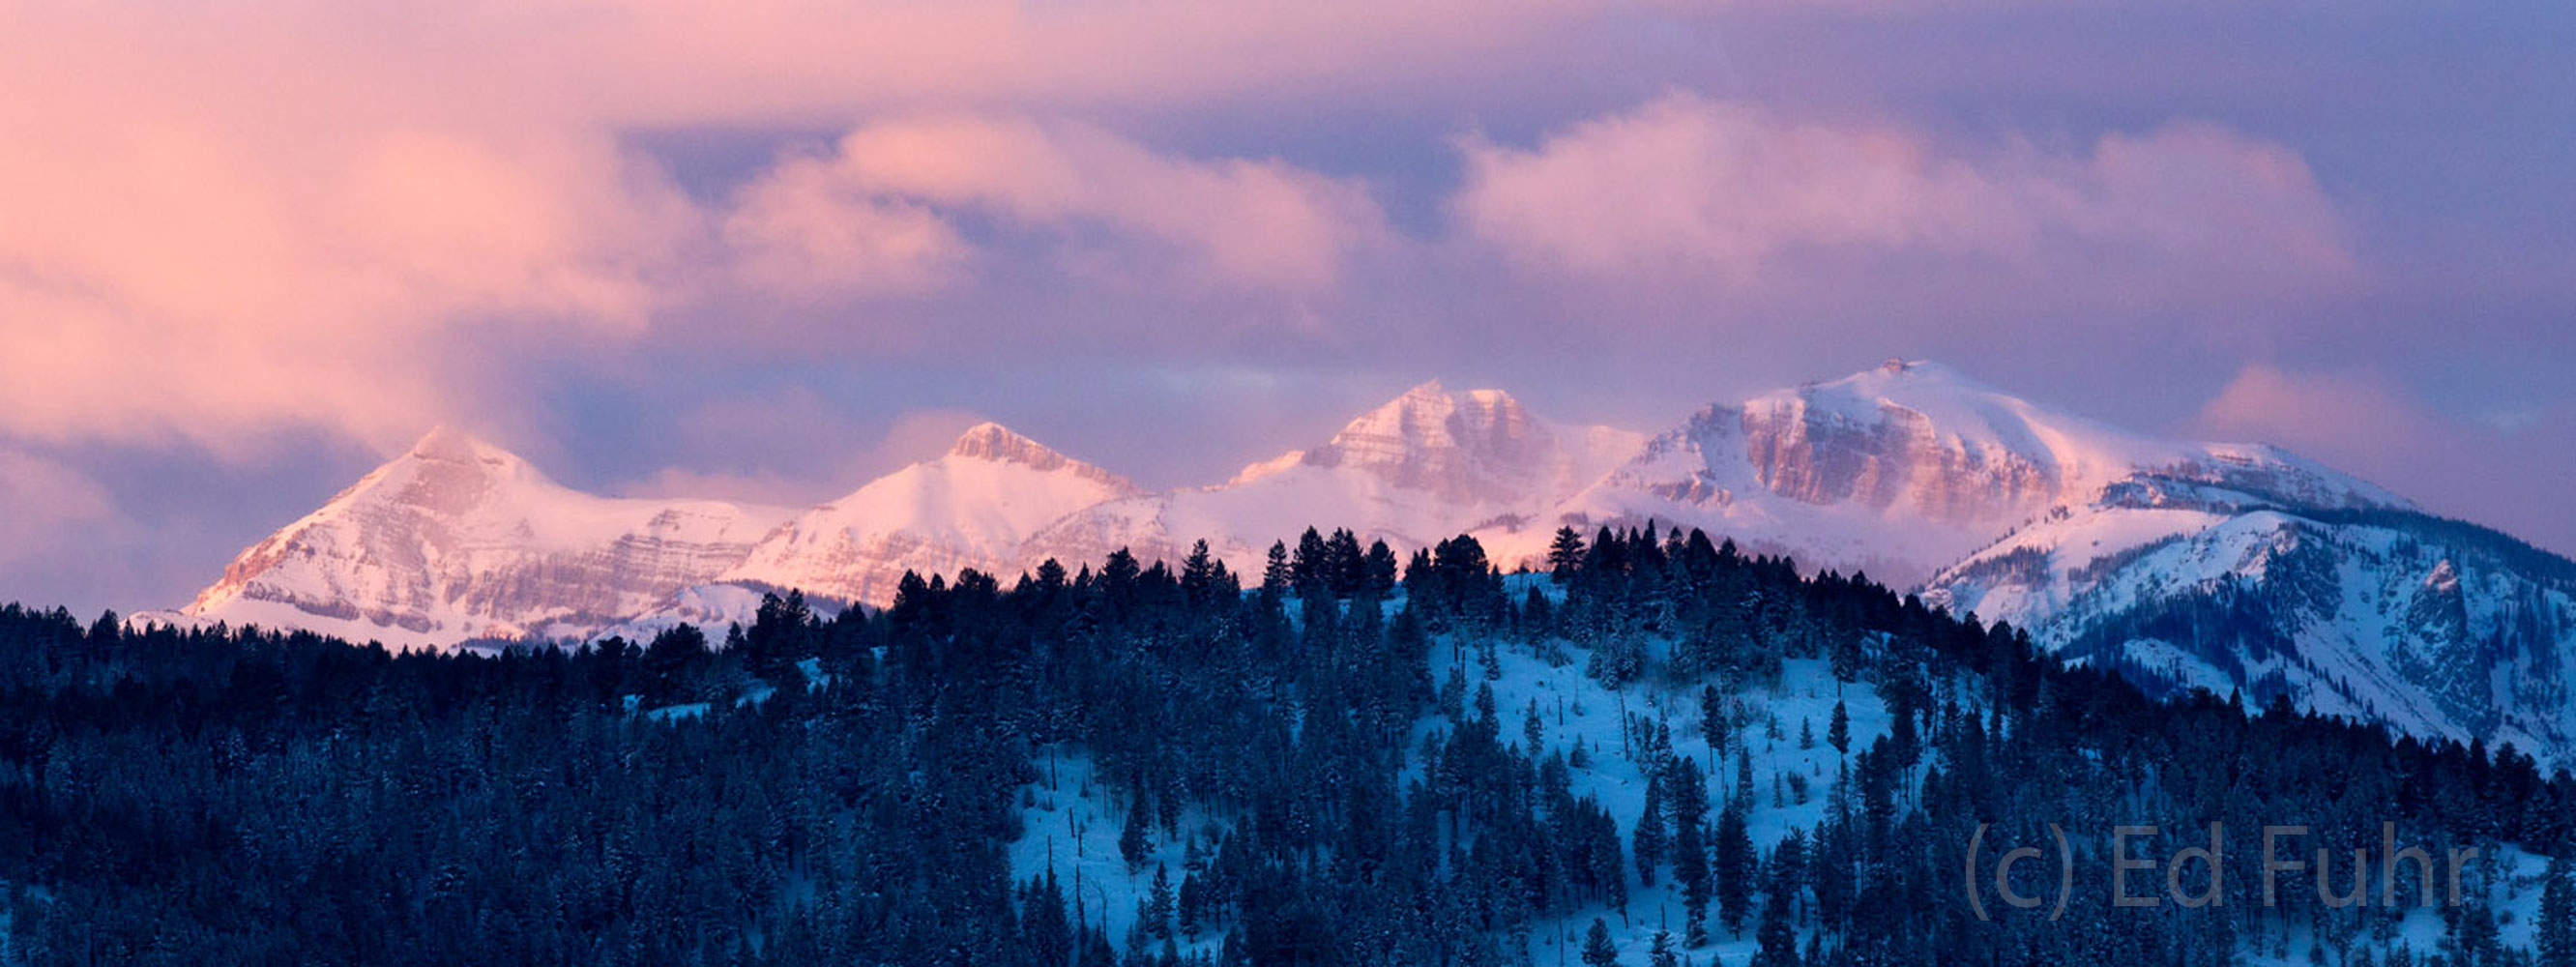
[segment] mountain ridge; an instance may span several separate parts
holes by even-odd
[[[732,520],[705,555],[740,554],[700,582],[801,588],[818,597],[882,605],[904,570],[1025,572],[1047,557],[1087,561],[1124,547],[1144,558],[1177,559],[1200,539],[1237,570],[1255,570],[1268,546],[1310,526],[1342,526],[1409,551],[1461,532],[1476,535],[1503,567],[1536,565],[1558,527],[1696,526],[1823,566],[1862,568],[1904,582],[1924,578],[2052,507],[2149,469],[2236,480],[2267,475],[2316,505],[2412,506],[2384,490],[2271,448],[2162,441],[2020,400],[1936,362],[1896,360],[1849,376],[1708,406],[1658,434],[1548,421],[1499,388],[1452,390],[1431,379],[1350,420],[1326,440],[1253,464],[1223,483],[1152,490],[988,420],[963,431],[940,457],[899,468],[836,499],[801,511],[704,501],[594,497],[556,484],[521,457],[443,426],[315,512],[322,516],[412,463],[479,467],[533,510],[515,515],[474,509],[471,498],[440,492],[388,500],[414,518],[450,514],[494,548],[516,538],[528,551],[598,555],[650,524],[598,525],[602,506]],[[222,619],[245,596],[344,620],[352,611],[435,645],[471,626],[425,613],[439,602],[412,595],[413,609],[330,600],[343,581],[260,596],[262,575],[288,563],[311,514],[244,552],[184,613]],[[471,631],[580,633],[578,623],[495,605]],[[684,587],[647,574],[605,595],[668,601]],[[299,617],[268,607],[258,619],[293,624]],[[616,608],[556,608],[602,615]],[[444,598],[474,596],[450,586]]]
[[[1074,566],[1125,550],[1144,560],[1179,561],[1200,542],[1238,573],[1259,574],[1268,550],[1309,527],[1344,528],[1405,554],[1465,532],[1502,568],[1539,567],[1558,529],[1695,528],[1815,570],[1865,571],[1893,586],[1919,585],[1927,603],[2025,628],[2044,649],[2125,672],[2150,688],[2250,691],[2427,735],[2515,743],[2548,759],[2576,758],[2576,691],[2560,681],[2576,661],[2576,564],[2467,523],[2437,523],[2401,495],[2273,446],[2179,441],[2132,432],[2017,398],[1934,362],[1894,360],[1868,371],[1705,406],[1657,434],[1549,421],[1499,389],[1454,390],[1427,381],[1351,419],[1327,439],[1252,464],[1223,483],[1152,490],[990,421],[967,429],[943,452],[804,510],[695,500],[598,497],[560,486],[521,457],[444,427],[245,552],[187,607],[138,620],[252,623],[441,649],[475,639],[574,640],[671,624],[748,622],[765,592],[800,588],[820,606],[888,604],[906,573],[1026,575],[1050,558]]]

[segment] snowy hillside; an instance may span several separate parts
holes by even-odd
[[[2107,664],[2152,687],[2245,691],[2256,702],[2281,694],[2319,712],[2387,723],[2415,735],[2515,746],[2548,762],[2576,762],[2576,692],[2566,672],[2576,666],[2576,565],[2493,532],[2404,510],[2343,511],[2303,508],[2190,481],[2137,481],[2080,510],[2062,510],[1972,555],[1932,580],[1926,600],[2029,628],[2037,641],[2074,659]]]

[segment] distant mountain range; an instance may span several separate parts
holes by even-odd
[[[2476,526],[2435,519],[2383,488],[2269,446],[2174,441],[2139,435],[2018,399],[1936,363],[1894,361],[1858,374],[1707,407],[1654,435],[1546,421],[1500,390],[1452,391],[1428,382],[1353,420],[1326,442],[1252,465],[1223,483],[1155,492],[989,422],[965,432],[945,455],[869,482],[839,500],[801,511],[715,501],[611,499],[562,488],[516,456],[453,431],[437,430],[321,507],[247,550],[187,608],[142,618],[304,628],[392,645],[446,647],[481,638],[569,640],[684,621],[742,619],[764,591],[797,588],[820,600],[884,604],[905,571],[947,574],[969,567],[1012,578],[1053,557],[1072,568],[1123,547],[1146,559],[1176,560],[1200,539],[1234,568],[1257,573],[1266,548],[1312,527],[1345,527],[1406,552],[1463,532],[1475,535],[1501,566],[1536,565],[1557,528],[1698,527],[1752,549],[1920,589],[1928,602],[2012,622],[2070,657],[2118,667],[2149,687],[2234,689],[2448,737],[2505,742],[2558,758],[2576,749],[2576,564]]]

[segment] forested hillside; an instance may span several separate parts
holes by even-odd
[[[749,627],[501,653],[403,654],[302,634],[134,626],[0,607],[0,964],[1495,964],[1553,962],[1570,948],[1588,964],[2312,963],[2576,963],[2576,890],[2561,858],[2576,844],[2576,782],[2511,750],[2428,743],[2203,692],[2160,704],[2101,672],[2059,667],[2012,629],[1966,623],[1870,583],[1651,530],[1558,538],[1551,574],[1503,576],[1467,537],[1412,557],[1313,532],[1256,576],[1237,576],[1202,552],[1173,566],[1128,556],[1014,578],[907,576],[892,606],[819,619],[795,595],[768,601]],[[2256,856],[2264,824],[2307,824],[2312,842],[2378,849],[2385,822],[2405,844],[2481,849],[2458,908],[2330,907],[2301,887],[2270,908],[2240,859],[2217,907],[2113,908],[2107,835],[2114,825],[2161,825],[2153,857],[2203,842],[2208,822],[2226,822],[2229,856]],[[2043,844],[2053,823],[2073,837],[2077,881],[2065,916],[1970,903],[1962,863],[1981,823],[1993,843]],[[1068,764],[1118,839],[1121,889],[1088,882],[1029,817],[1069,789]],[[1567,734],[1576,715],[1496,696],[1532,694],[1551,669],[1614,701],[1612,732]],[[2023,893],[2054,895],[2055,858],[2016,871]]]

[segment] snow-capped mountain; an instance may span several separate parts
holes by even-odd
[[[1791,554],[1803,563],[1867,571],[1894,584],[1912,583],[2054,507],[2087,503],[2107,487],[2143,473],[2225,481],[2311,506],[2407,506],[2385,490],[2271,448],[2172,441],[2143,436],[2015,398],[1936,362],[1894,362],[1838,380],[1773,392],[1738,404],[1710,406],[1649,441],[1637,457],[1527,524],[1478,533],[1498,561],[1534,561],[1557,526],[1636,526],[1650,520],[1703,528],[1762,551]]]
[[[1503,567],[1538,562],[1557,527],[1698,527],[1754,549],[1902,584],[1925,578],[1928,600],[2030,628],[2041,642],[2078,659],[2115,664],[2153,682],[2289,694],[2318,709],[2367,716],[2427,734],[2514,742],[2539,753],[2576,753],[2576,708],[2562,670],[2576,666],[2576,566],[2487,531],[2431,519],[2386,490],[2271,447],[2174,441],[2133,433],[2017,399],[1936,363],[1896,361],[1855,375],[1708,407],[1655,436],[1543,420],[1501,390],[1452,391],[1428,382],[1353,420],[1323,443],[1254,464],[1224,483],[1152,492],[991,423],[967,431],[942,457],[904,468],[803,513],[717,502],[604,499],[557,486],[517,457],[453,432],[437,431],[324,506],[243,553],[179,618],[296,627],[399,644],[449,645],[473,637],[575,637],[748,615],[762,590],[800,588],[819,600],[886,604],[905,571],[950,575],[969,567],[1010,579],[1052,557],[1074,567],[1125,547],[1144,559],[1176,560],[1200,539],[1238,570],[1257,571],[1267,547],[1311,527],[1345,527],[1406,552],[1466,531]]]
[[[800,589],[834,599],[881,604],[889,602],[904,572],[951,575],[966,568],[1010,575],[1032,566],[1023,547],[1039,530],[1080,510],[1141,493],[1138,487],[1118,475],[1070,458],[989,421],[965,432],[942,458],[910,466],[871,482],[839,500],[801,513],[754,546],[739,565],[726,570],[718,580]]]
[[[796,514],[708,501],[634,501],[589,497],[552,484],[516,456],[442,430],[312,515],[247,551],[187,614],[428,644],[488,635],[580,635],[659,613],[721,618],[724,604],[755,600],[715,587],[800,588],[819,598],[885,604],[905,571],[947,574],[969,567],[1011,578],[1051,557],[1075,566],[1125,547],[1144,559],[1175,560],[1201,539],[1238,570],[1257,569],[1268,546],[1312,526],[1347,528],[1405,551],[1473,532],[1504,567],[1537,562],[1557,527],[1695,526],[1814,566],[1864,570],[1900,584],[1921,578],[2058,506],[2081,506],[2139,473],[2219,482],[2307,507],[2407,506],[2378,488],[2267,448],[2160,441],[2033,405],[1930,362],[1894,362],[1856,375],[1706,408],[1656,436],[1541,419],[1500,389],[1452,390],[1427,382],[1354,419],[1323,443],[1251,465],[1223,484],[1150,492],[991,423],[968,430],[944,456],[891,473],[834,502]]]
[[[1434,380],[1352,420],[1325,443],[1251,465],[1224,484],[1141,495],[1089,508],[1045,529],[1023,550],[1026,560],[1088,561],[1124,546],[1144,559],[1178,559],[1194,541],[1208,540],[1211,551],[1237,569],[1257,569],[1272,542],[1293,539],[1307,527],[1349,527],[1364,541],[1382,539],[1401,549],[1420,548],[1457,534],[1531,518],[1590,483],[1637,451],[1640,435],[1607,427],[1563,425],[1533,416],[1512,396],[1494,388],[1450,392]]]
[[[2322,507],[2203,481],[2147,477],[2117,485],[2086,506],[2060,509],[1937,574],[1925,592],[1928,601],[2028,628],[2037,642],[2071,659],[2110,666],[2151,690],[2241,691],[2258,703],[2281,695],[2317,712],[2383,722],[2414,735],[2515,746],[2549,764],[2576,757],[2576,564],[2489,530],[2396,507],[2365,509]]]
[[[561,487],[517,456],[457,432],[440,428],[301,519],[245,550],[177,618],[306,629],[395,645],[446,645],[478,637],[522,638],[577,633],[606,622],[668,606],[677,591],[709,581],[744,558],[755,542],[787,516],[787,510],[715,501],[608,499]]]

